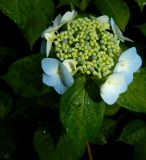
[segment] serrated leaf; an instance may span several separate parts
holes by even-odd
[[[49,91],[49,87],[46,87],[42,82],[42,77],[41,60],[42,58],[40,54],[35,55],[29,56],[28,56],[17,61],[11,65],[8,71],[3,77],[11,87],[12,87],[15,92],[25,97],[29,97],[40,96],[44,94],[48,91]]]
[[[105,109],[104,103],[94,103],[88,95],[88,94],[85,89],[85,77],[81,77],[76,79],[74,85],[62,96],[60,106],[60,112],[61,120],[66,129],[68,136],[74,139],[77,143],[79,142],[80,144],[84,143],[95,134],[95,133],[101,126],[104,113],[104,107]]]
[[[115,21],[118,26],[124,31],[127,24],[129,20],[130,14],[128,6],[123,0],[97,0],[95,1],[97,9],[103,14],[105,14],[109,16],[110,17],[114,18]]]
[[[143,24],[138,26],[138,29],[139,27],[141,31],[144,35],[145,37],[146,35],[146,23]]]
[[[145,77],[146,73],[146,68],[145,68],[143,69],[142,69],[137,73],[134,75],[134,79],[132,83],[128,86],[128,90],[124,93],[119,96],[121,97],[119,97],[117,102],[120,106],[130,110],[132,111],[141,112],[145,112],[146,114],[146,75]]]
[[[55,145],[52,139],[52,138],[49,133],[44,131],[40,129],[35,133],[34,142],[34,147],[38,153],[41,159],[42,160],[64,160],[78,160],[81,155],[81,153],[80,152],[82,149],[79,151],[78,149],[77,151],[77,146],[75,146],[73,142],[64,134],[61,136],[57,144],[58,145]]]
[[[9,112],[11,110],[12,104],[12,99],[9,94],[8,95],[5,91],[1,91],[0,89],[0,118],[4,118]]]
[[[130,145],[133,145],[142,144],[143,142],[146,138],[146,123],[142,121],[138,120],[134,120],[130,122],[124,127],[124,128],[120,136],[119,140],[121,140]]]
[[[144,7],[146,4],[146,0],[135,0],[139,6],[141,10],[142,12],[144,8]]]
[[[0,4],[0,8],[3,12],[5,14],[8,16],[19,26],[30,45],[32,47],[35,42],[38,38],[43,30],[46,28],[49,21],[53,15],[54,11],[54,5],[52,1],[53,0],[1,0]]]

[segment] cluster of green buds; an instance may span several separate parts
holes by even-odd
[[[76,65],[79,72],[83,74],[96,76],[98,78],[106,77],[108,75],[112,72],[113,68],[114,65],[118,58],[120,53],[120,49],[118,37],[116,35],[109,31],[110,29],[109,23],[100,21],[96,18],[93,17],[89,18],[85,17],[83,18],[78,18],[74,20],[67,24],[66,31],[61,32],[56,35],[56,39],[54,41],[56,54],[59,60],[63,61],[67,59],[72,59],[76,61]]]

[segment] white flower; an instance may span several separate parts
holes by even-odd
[[[55,33],[60,27],[66,23],[67,23],[73,20],[77,13],[74,9],[71,13],[70,11],[66,12],[61,18],[61,14],[58,15],[53,22],[53,25],[44,30],[42,34],[41,33],[41,37],[46,39],[47,40],[46,49],[45,48],[47,57],[49,56],[49,53],[51,49],[52,45],[52,43],[56,37]],[[44,50],[43,48],[42,50]]]
[[[103,83],[100,87],[100,94],[102,98],[107,104],[111,105],[115,103],[121,93],[125,92],[127,89],[127,85],[124,74],[122,73],[115,73],[109,76],[108,77],[104,84]]]
[[[130,48],[123,52],[120,56],[118,62],[115,67],[114,72],[114,73],[116,72],[120,73],[124,73],[127,83],[130,84],[133,80],[133,73],[137,72],[142,64],[142,61],[140,56],[138,55],[135,47],[131,47],[133,48]]]
[[[110,22],[113,33],[118,36],[118,39],[123,42],[126,41],[127,41],[133,42],[134,41],[126,37],[124,37],[121,31],[117,25],[115,23],[112,17],[110,21]]]
[[[57,93],[62,94],[70,87],[71,87],[74,82],[74,80],[72,76],[64,65],[64,64],[59,61],[59,60],[52,58],[44,58],[42,61],[42,68],[44,72],[43,77],[43,83],[49,86],[51,86],[55,89]]]

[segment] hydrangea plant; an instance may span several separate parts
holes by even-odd
[[[42,33],[42,38],[46,39],[46,56],[49,57],[49,53],[53,47],[55,51],[55,54],[53,58],[44,58],[42,61],[42,67],[44,72],[43,77],[43,83],[54,88],[58,94],[63,94],[67,91],[69,87],[73,86],[75,75],[80,76],[85,75],[88,79],[88,77],[93,78],[103,83],[99,86],[100,90],[100,95],[104,102],[110,105],[114,104],[118,98],[120,94],[126,91],[129,85],[133,80],[133,73],[137,72],[142,64],[142,61],[139,55],[138,55],[135,47],[130,48],[123,52],[122,48],[120,47],[120,43],[127,41],[133,42],[134,41],[124,36],[123,35],[119,28],[115,23],[113,19],[105,15],[98,17],[88,16],[90,17],[80,17],[74,9],[72,12],[67,12],[62,16],[59,14],[53,22],[53,25],[48,28]]]

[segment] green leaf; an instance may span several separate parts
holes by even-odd
[[[146,138],[146,123],[140,120],[134,120],[130,122],[124,127],[124,128],[120,136],[119,140],[121,140],[130,145],[135,145],[143,143],[143,142]]]
[[[141,31],[144,35],[145,37],[146,35],[146,23],[143,24],[138,26],[138,29],[139,27]]]
[[[40,129],[35,133],[34,142],[34,147],[38,153],[41,159],[42,160],[64,160],[78,160],[81,155],[81,151],[77,150],[77,146],[64,134],[61,136],[57,144],[58,145],[55,145],[52,138],[49,133],[41,129]]]
[[[94,135],[101,126],[104,113],[104,107],[105,109],[104,103],[94,103],[88,95],[87,91],[85,89],[85,77],[81,77],[76,79],[74,85],[62,96],[60,106],[60,112],[61,120],[66,129],[67,135],[76,141],[76,142],[81,144],[86,142],[90,138]]]
[[[75,3],[76,5],[76,3],[79,4],[79,0],[59,0],[59,5],[70,5]]]
[[[113,116],[114,115],[119,111],[120,107],[119,105],[115,104],[111,105],[110,107],[110,105],[106,105],[105,112],[105,116]]]
[[[38,153],[39,157],[40,155],[41,160],[46,160],[50,159],[51,160],[51,157],[53,157],[53,153],[55,149],[55,146],[52,138],[50,134],[44,130],[43,129],[39,129],[35,134],[34,139],[34,147]]]
[[[122,0],[96,0],[95,2],[98,10],[102,13],[100,14],[105,14],[109,16],[110,17],[114,18],[116,24],[124,31],[129,19],[130,15],[129,9],[127,4]]]
[[[128,90],[125,93],[121,94],[117,102],[120,106],[121,106],[132,111],[141,112],[145,112],[146,114],[146,75],[145,77],[146,73],[146,68],[142,69],[137,73],[134,76],[134,81],[128,86]]]
[[[142,12],[144,8],[144,7],[146,4],[146,0],[135,0],[138,4],[141,10]]]
[[[1,91],[0,89],[0,118],[4,118],[11,109],[12,105],[12,99],[5,91]]]
[[[54,11],[54,5],[52,1],[53,0],[1,0],[0,4],[0,8],[3,12],[5,14],[10,18],[19,26],[23,33],[25,37],[28,41],[31,47],[32,47],[36,40],[37,40],[41,33],[46,27],[48,23],[51,19],[53,15]]]
[[[118,122],[110,118],[104,118],[103,121],[101,128],[94,136],[95,137],[91,138],[90,142],[94,144],[102,145],[106,144],[109,139],[110,141],[110,139],[114,134],[115,128],[117,123]]]
[[[28,56],[17,61],[11,65],[8,71],[3,77],[11,87],[12,87],[15,92],[25,97],[29,97],[40,96],[48,92],[50,88],[44,85],[42,81],[42,77],[41,60],[42,58],[40,54],[35,55],[29,56]]]

